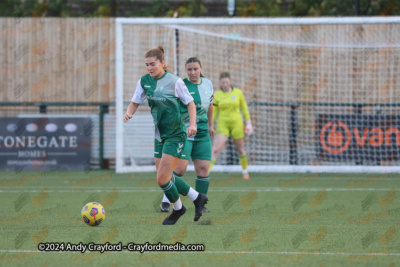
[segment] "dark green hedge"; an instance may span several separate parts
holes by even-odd
[[[117,17],[173,17],[175,13],[180,17],[221,16],[228,16],[227,11],[227,0],[204,1],[200,0],[184,0],[180,1],[172,0],[0,0],[0,16],[7,17]],[[359,14],[363,16],[387,16],[400,15],[400,0],[236,0],[236,16],[254,17],[309,16],[353,16],[355,13],[354,9],[355,1],[359,1],[360,5]]]

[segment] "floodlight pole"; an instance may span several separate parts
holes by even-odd
[[[111,15],[112,17],[116,17],[117,9],[117,4],[116,0],[111,0],[110,6],[111,8]]]
[[[360,0],[355,0],[355,7],[354,12],[355,16],[359,16],[360,14]]]

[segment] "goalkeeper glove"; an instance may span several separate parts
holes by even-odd
[[[246,121],[246,125],[245,130],[244,129],[245,134],[250,135],[252,135],[254,131],[252,125],[251,121]]]

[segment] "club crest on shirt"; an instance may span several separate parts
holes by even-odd
[[[235,100],[235,96],[233,94],[231,97],[232,100]]]

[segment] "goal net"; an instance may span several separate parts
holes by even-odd
[[[123,123],[122,118],[135,90],[138,79],[145,74],[144,55],[146,51],[159,45],[164,45],[166,63],[175,74],[186,78],[185,61],[190,57],[196,56],[201,60],[204,75],[213,82],[215,92],[219,87],[219,73],[229,71],[234,86],[242,90],[248,104],[251,118],[255,131],[253,135],[244,139],[249,165],[249,171],[278,172],[399,172],[400,154],[400,17],[363,18],[218,19],[117,19],[116,24],[117,129],[116,172],[155,171],[153,156],[154,128],[147,102],[143,103],[129,123]],[[212,171],[241,171],[233,142],[229,142],[218,158]]]

